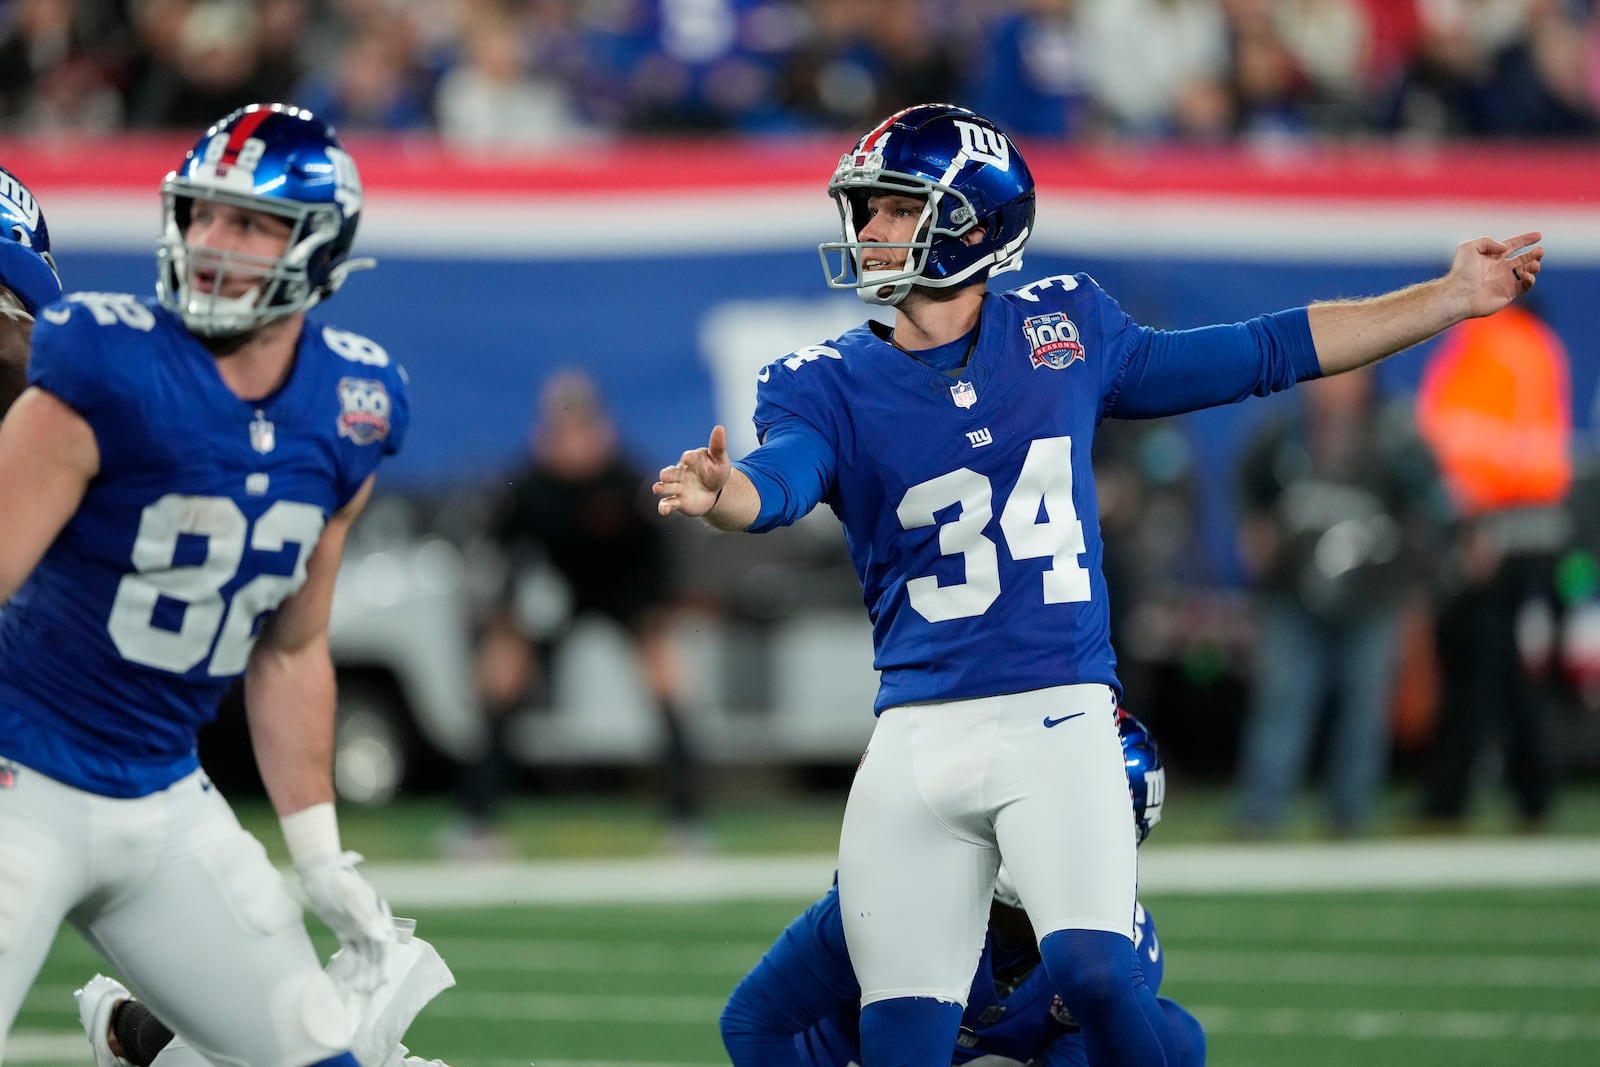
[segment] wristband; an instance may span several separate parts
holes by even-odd
[[[322,802],[280,817],[280,825],[283,837],[292,861],[297,865],[311,859],[341,852],[339,828],[333,802]]]

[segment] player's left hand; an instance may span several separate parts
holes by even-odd
[[[1540,244],[1541,232],[1531,231],[1499,241],[1485,237],[1463,243],[1457,248],[1451,271],[1466,287],[1470,315],[1475,317],[1493,313],[1533,288],[1540,270],[1544,249]]]
[[[358,853],[347,851],[313,858],[296,864],[295,868],[311,909],[337,937],[341,946],[356,963],[350,984],[356,992],[371,993],[382,982],[386,955],[397,942],[391,909],[376,888],[354,868],[364,858]]]

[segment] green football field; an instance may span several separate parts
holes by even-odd
[[[1211,1063],[1244,1067],[1363,1065],[1370,1067],[1456,1067],[1534,1063],[1600,1064],[1600,893],[1582,888],[1223,895],[1147,895],[1169,959],[1165,991],[1191,1008],[1209,1032]],[[459,985],[439,997],[407,1035],[414,1052],[462,1067],[725,1064],[715,1026],[725,994],[806,899],[737,902],[429,909],[419,925],[451,963]],[[70,991],[100,965],[74,933],[63,936],[21,1015],[7,1062],[16,1066],[90,1062],[73,1013]]]
[[[1445,842],[1404,839],[1346,846],[1303,841],[1283,846],[1235,846],[1191,838],[1145,849],[1144,900],[1157,919],[1167,961],[1165,992],[1189,1006],[1206,1026],[1211,1063],[1233,1067],[1461,1067],[1531,1063],[1600,1064],[1600,837],[1582,834],[1526,841],[1484,836]],[[824,851],[781,848],[811,840],[792,827],[768,856],[724,835],[725,852],[713,858],[546,856],[524,864],[471,866],[393,855],[372,865],[373,878],[446,957],[459,981],[432,1004],[407,1037],[414,1052],[462,1067],[663,1067],[725,1063],[715,1023],[725,996],[780,929],[826,885],[830,859]],[[63,933],[15,1026],[6,1062],[13,1067],[92,1063],[72,1005],[71,990],[102,965],[75,933]],[[637,831],[589,811],[578,817],[626,838]]]

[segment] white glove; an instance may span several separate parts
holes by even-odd
[[[295,868],[310,908],[334,934],[353,963],[350,982],[355,992],[372,993],[383,980],[385,956],[398,943],[390,907],[372,884],[356,871],[355,865],[364,858],[357,852],[346,851],[329,853],[296,863]]]

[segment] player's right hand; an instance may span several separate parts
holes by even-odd
[[[684,452],[676,465],[663,468],[652,488],[658,499],[658,510],[663,516],[678,511],[689,516],[703,516],[714,507],[721,491],[730,477],[732,466],[727,447],[727,432],[721,424],[712,429],[707,446]]]
[[[356,963],[350,983],[356,992],[371,993],[381,984],[386,954],[398,942],[390,907],[374,886],[354,868],[363,858],[358,852],[346,851],[316,857],[297,863],[295,868],[310,908],[337,937],[341,946]]]

